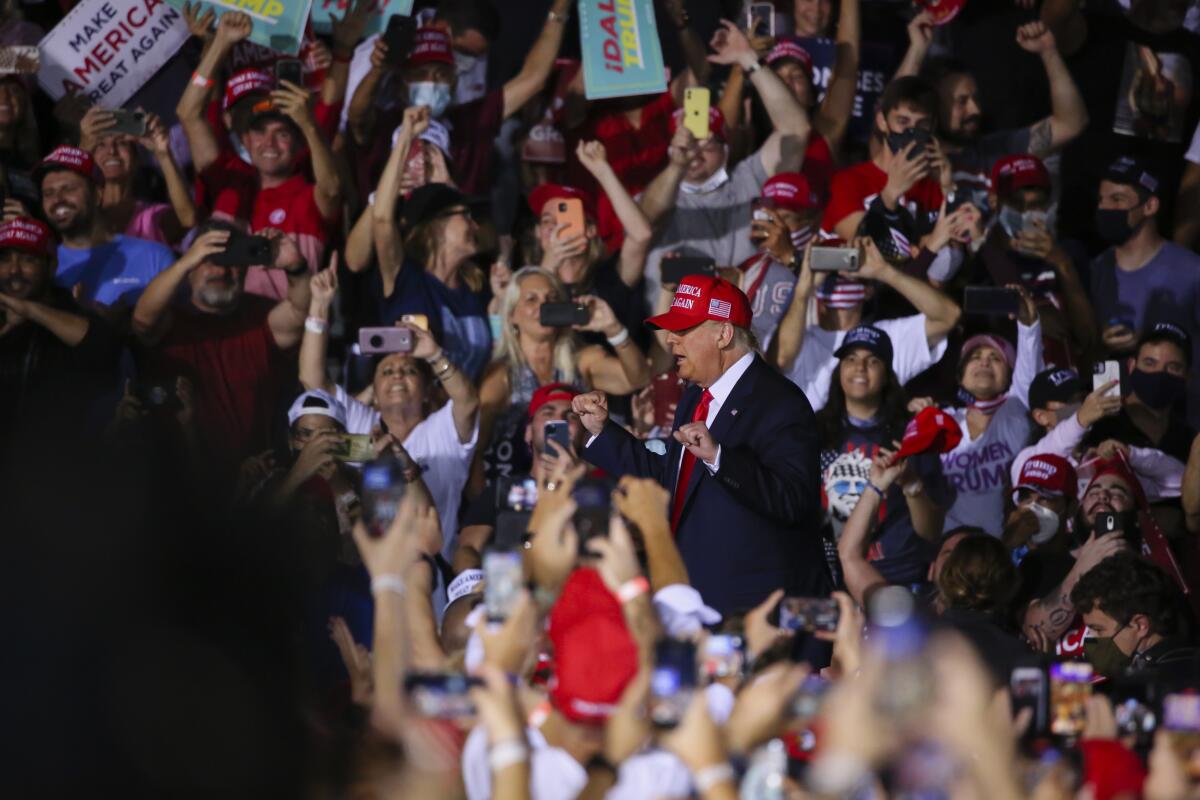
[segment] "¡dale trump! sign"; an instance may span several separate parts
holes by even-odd
[[[664,92],[667,84],[661,47],[658,37],[652,0],[579,0],[580,37],[583,60],[585,95],[588,99],[596,99],[639,95]]]
[[[42,88],[56,100],[68,94],[84,94],[93,102],[109,108],[118,107],[140,89],[179,49],[189,36],[182,14],[161,0],[83,0],[40,42],[41,64],[37,78]]]

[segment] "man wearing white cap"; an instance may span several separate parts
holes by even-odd
[[[895,345],[892,367],[902,384],[907,382],[940,360],[946,351],[946,338],[959,320],[961,309],[951,298],[928,283],[914,278],[889,265],[880,255],[874,244],[867,241],[861,253],[861,269],[852,273],[813,273],[806,255],[789,307],[768,350],[768,357],[791,380],[801,388],[815,411],[824,407],[828,399],[830,383],[839,360],[833,355],[841,346],[847,332],[863,322],[863,306],[874,281],[889,286],[915,307],[919,313],[908,317],[878,321],[871,323],[886,332]],[[816,321],[809,325],[809,304],[816,295]],[[837,246],[841,239],[816,243],[823,246]]]

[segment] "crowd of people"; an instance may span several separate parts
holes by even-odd
[[[265,18],[249,2],[179,2],[190,39],[165,69],[184,70],[176,93],[140,93],[122,109],[55,101],[34,72],[0,70],[0,505],[5,509],[12,658],[2,659],[11,796],[776,799],[778,797],[1200,798],[1200,3],[1185,0],[418,0],[405,26],[372,25],[386,2],[339,1],[328,32],[305,31],[299,56],[250,43]],[[655,38],[668,66],[664,92],[589,100],[580,42],[580,4]],[[37,46],[76,0],[0,1],[0,49]]]

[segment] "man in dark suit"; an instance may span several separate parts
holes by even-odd
[[[669,311],[647,320],[647,325],[668,331],[667,342],[680,376],[692,383],[678,403],[673,440],[665,455],[656,454],[608,418],[607,397],[598,391],[576,396],[572,406],[592,436],[584,452],[585,459],[615,476],[628,474],[654,478],[673,493],[670,519],[692,583],[709,605],[725,613],[758,605],[774,589],[785,588],[790,596],[827,596],[831,586],[820,537],[819,446],[813,411],[803,393],[756,355],[749,300],[738,288],[720,278],[689,276],[680,283]]]

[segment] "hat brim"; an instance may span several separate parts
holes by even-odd
[[[1019,483],[1012,489],[1012,500],[1015,505],[1018,501],[1018,495],[1021,490],[1027,490],[1032,491],[1044,497],[1053,498],[1061,498],[1065,497],[1072,499],[1066,492],[1047,489],[1046,487],[1023,483]]]
[[[699,318],[681,313],[675,309],[671,309],[668,312],[647,318],[644,323],[649,329],[660,329],[672,332],[678,332],[686,330],[704,322],[706,318]]]
[[[848,344],[844,344],[834,352],[834,357],[840,360],[851,352],[856,349],[864,349],[876,356],[885,361],[890,369],[892,359],[891,355],[881,348],[874,347],[864,342],[856,342]]]

